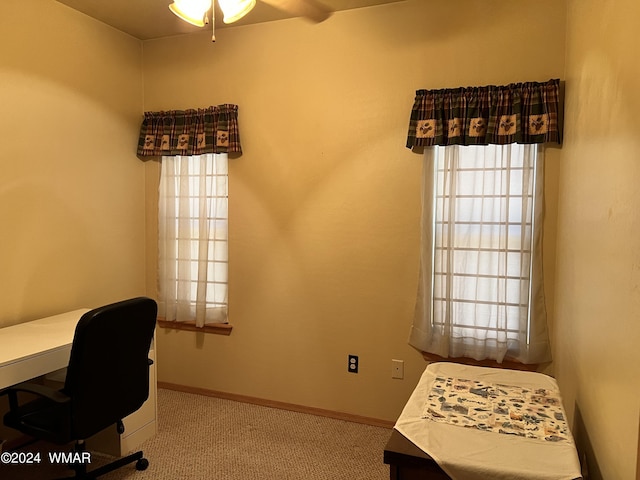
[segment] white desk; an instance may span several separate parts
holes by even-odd
[[[0,328],[0,390],[67,367],[76,326],[83,314],[90,309],[79,309],[73,311],[12,326]],[[141,408],[124,419],[125,433],[121,435],[117,434],[115,427],[97,435],[98,439],[92,439],[96,449],[114,455],[124,455],[137,448],[139,444],[157,433],[156,419],[157,415],[155,363],[150,370],[149,398]],[[151,359],[156,360],[153,345],[148,355]]]
[[[81,316],[90,309],[81,309],[8,327],[0,328],[0,389],[8,387],[54,371],[66,367],[69,361],[70,353],[76,326]]]

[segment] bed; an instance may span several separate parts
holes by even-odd
[[[557,383],[552,377],[540,373],[463,365],[449,362],[439,362],[428,365],[394,427],[394,431],[385,450],[385,462],[390,464],[391,480],[420,478],[466,480],[490,479],[495,480],[570,480],[581,479],[580,467],[573,437],[569,428]]]

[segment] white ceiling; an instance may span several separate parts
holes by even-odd
[[[196,32],[202,30],[185,22],[170,12],[168,6],[173,0],[57,0],[57,1],[137,38],[143,40]],[[243,25],[290,18],[290,15],[258,0],[256,7],[242,19],[232,25]],[[332,11],[344,10],[397,2],[402,0],[319,0]],[[216,6],[216,29],[230,27],[221,22],[222,15]],[[309,21],[305,19],[300,21]]]

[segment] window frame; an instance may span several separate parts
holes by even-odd
[[[527,152],[537,148],[537,160],[532,166],[534,174],[533,194],[537,201],[532,207],[532,234],[531,257],[528,273],[530,279],[529,308],[527,316],[527,329],[517,329],[526,333],[518,339],[516,349],[502,340],[493,345],[479,343],[473,348],[460,348],[461,342],[453,336],[450,330],[450,321],[445,325],[434,325],[432,294],[437,293],[434,289],[432,273],[435,268],[435,222],[437,218],[435,200],[436,189],[435,158],[437,148],[452,149],[460,149],[467,148],[462,146],[430,147],[425,148],[423,170],[421,233],[422,237],[421,252],[421,265],[415,313],[409,340],[410,344],[422,352],[426,359],[460,358],[470,363],[487,362],[491,364],[499,364],[508,361],[524,364],[540,364],[551,360],[546,321],[546,313],[542,269],[542,234],[544,203],[544,145],[526,145]],[[502,148],[512,148],[505,144]]]
[[[158,269],[159,325],[168,328],[229,335],[232,329],[228,321],[228,155],[224,153],[174,157],[162,157],[160,168],[160,178],[158,206]],[[212,299],[207,289],[211,285],[223,285],[222,293],[213,293],[218,296]],[[163,172],[169,162],[176,162],[172,171]],[[223,247],[221,258],[212,246]],[[180,205],[178,199],[181,195],[186,204]],[[204,252],[204,256],[198,261],[199,252]],[[201,285],[194,288],[191,284]]]

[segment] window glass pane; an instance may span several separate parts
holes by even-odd
[[[507,338],[517,340],[521,325],[526,323],[529,300],[533,197],[533,169],[527,166],[525,171],[524,150],[520,145],[459,147],[457,156],[445,157],[444,148],[436,148],[435,181],[433,283],[433,325],[443,325],[449,322],[453,324],[452,334],[469,339]]]
[[[177,291],[176,305],[193,305],[190,315],[195,317],[199,309],[205,309],[205,319],[223,319],[217,309],[222,306],[226,307],[228,259],[228,183],[226,154],[216,155],[210,154],[191,157],[163,157],[161,167],[161,179],[159,197],[159,229],[160,303],[166,315],[170,315],[173,310],[184,310],[164,303],[163,292]],[[172,275],[165,275],[161,272],[176,272]],[[192,320],[195,318],[182,318],[177,320]],[[214,302],[216,308],[211,308],[210,302]]]

